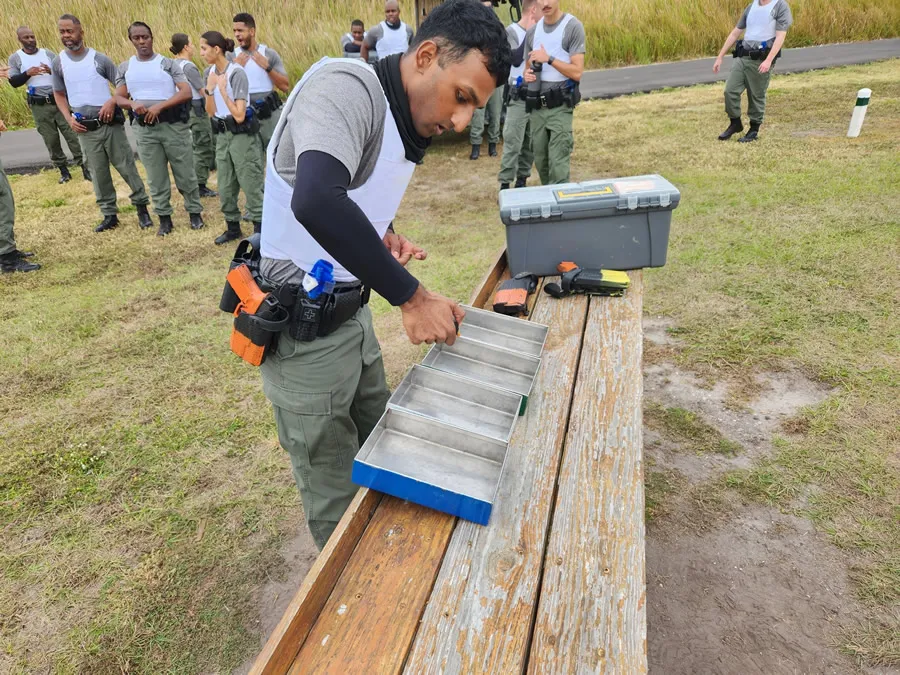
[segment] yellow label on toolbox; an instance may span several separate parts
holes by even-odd
[[[602,195],[615,194],[611,186],[607,185],[600,188],[584,191],[565,191],[559,190],[555,192],[558,199],[568,199],[589,197]]]

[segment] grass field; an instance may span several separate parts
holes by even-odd
[[[25,22],[34,30],[41,45],[58,52],[61,48],[56,30],[56,18],[65,11],[79,16],[85,26],[87,43],[120,62],[134,53],[126,34],[127,25],[137,18],[150,24],[157,38],[157,50],[167,55],[168,39],[173,32],[188,32],[196,42],[203,31],[214,29],[230,34],[231,18],[236,11],[250,11],[256,17],[260,39],[276,48],[284,58],[293,82],[322,55],[339,55],[339,37],[348,30],[351,19],[362,18],[368,26],[384,18],[382,0],[332,0],[286,3],[263,0],[259,4],[226,6],[218,3],[183,3],[142,0],[121,4],[108,0],[52,0],[36,4],[23,0],[5,0],[0,22],[0,55],[4,58],[19,48],[14,30]],[[563,7],[584,21],[587,35],[587,65],[594,67],[673,60],[690,57],[715,55],[746,4],[745,0],[564,0]],[[787,40],[788,47],[893,37],[900,34],[900,4],[893,0],[792,0],[795,21]],[[13,126],[30,125],[30,116],[21,93],[0,86],[0,117]],[[413,23],[414,0],[402,0],[403,19]],[[509,21],[508,5],[497,10],[504,21]]]
[[[41,272],[1,279],[0,321],[0,671],[76,673],[225,672],[257,651],[255,588],[284,570],[278,547],[302,525],[297,493],[256,373],[227,351],[229,318],[216,309],[230,250],[211,246],[223,222],[216,206],[210,204],[208,231],[189,231],[183,213],[176,214],[176,233],[163,241],[139,230],[127,207],[118,230],[101,236],[90,232],[98,217],[89,186],[78,180],[60,187],[53,172],[10,178],[17,200],[19,245],[37,251]],[[797,369],[837,388],[838,394],[798,417],[772,457],[747,470],[730,474],[719,488],[811,518],[854,562],[852,574],[870,621],[838,643],[866,664],[900,664],[896,610],[900,585],[898,389],[900,174],[896,153],[900,124],[900,61],[773,79],[763,141],[749,146],[713,140],[725,123],[719,85],[587,103],[578,109],[573,176],[579,178],[660,172],[682,189],[682,204],[676,212],[668,266],[647,272],[647,311],[672,317],[684,343],[679,365],[733,383],[739,400],[742,383],[759,370]],[[417,171],[397,221],[399,229],[427,247],[431,256],[413,270],[431,288],[465,300],[504,238],[496,213],[495,161],[468,162],[466,145],[441,142]],[[406,342],[396,313],[379,300],[373,306],[392,384],[422,352]],[[712,452],[732,452],[717,436],[684,410],[654,410],[647,422],[683,428]],[[847,105],[862,85],[876,91],[861,138],[846,140]]]

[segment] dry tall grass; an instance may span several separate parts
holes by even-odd
[[[293,80],[322,55],[338,53],[338,37],[349,29],[351,18],[362,18],[368,26],[383,18],[381,0],[265,0],[253,3],[179,2],[152,0],[50,0],[40,3],[29,0],[4,0],[0,26],[0,52],[4,57],[19,48],[15,36],[16,27],[26,22],[35,32],[41,44],[58,51],[60,46],[56,31],[56,18],[65,11],[78,15],[84,23],[89,43],[118,61],[133,53],[125,29],[132,20],[143,20],[154,28],[162,52],[172,32],[186,32],[196,37],[209,28],[230,32],[231,18],[236,11],[250,11],[257,19],[260,37],[281,51]],[[588,34],[588,65],[593,67],[662,61],[715,54],[748,0],[564,0],[563,7],[583,20]],[[900,4],[895,0],[790,0],[796,22],[789,34],[789,47],[880,38],[900,35]],[[29,124],[30,118],[20,92],[12,92],[4,85],[0,89],[0,116],[13,125]],[[405,21],[413,22],[413,0],[402,0]],[[502,19],[508,20],[507,6],[499,10]]]

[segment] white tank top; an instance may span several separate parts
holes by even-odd
[[[73,61],[64,50],[60,55],[60,61],[68,100],[71,108],[94,107],[102,107],[111,97],[108,80],[98,73],[95,62],[96,52],[91,47],[80,61]]]
[[[261,245],[261,256],[277,260],[290,260],[299,268],[308,273],[319,259],[326,260],[334,266],[334,279],[339,282],[353,282],[357,279],[323,249],[295,218],[291,206],[293,188],[276,172],[274,157],[296,97],[310,76],[326,63],[333,61],[348,63],[371,70],[370,66],[357,59],[330,59],[326,57],[311,67],[292,91],[267,150]],[[356,189],[348,191],[348,195],[368,217],[379,237],[383,238],[399,207],[416,165],[406,159],[404,146],[388,104],[385,115],[383,141],[374,171],[365,184]],[[295,180],[304,179],[298,175]]]
[[[533,48],[538,49],[542,44],[547,53],[555,59],[565,63],[571,63],[571,56],[563,49],[562,44],[566,26],[572,18],[571,14],[566,14],[555,28],[551,34],[544,31],[544,19],[542,18],[536,25],[533,41]],[[544,64],[541,73],[541,82],[562,82],[567,80],[568,78],[551,65]]]
[[[379,58],[383,58],[390,55],[400,53],[405,53],[409,47],[408,32],[407,25],[401,21],[400,27],[396,29],[390,28],[384,20],[381,24],[383,31],[383,36],[376,43],[376,48]]]
[[[523,77],[527,59],[527,55],[526,53],[520,66],[512,66],[510,72],[509,82],[511,85],[515,85],[519,77]],[[527,32],[517,23],[512,23],[511,26],[517,34],[519,46],[525,38]]]
[[[230,116],[231,112],[228,107],[217,85],[213,92],[216,107],[215,118],[224,119]],[[230,61],[224,74],[226,78],[226,91],[230,99],[235,100],[234,92],[231,83],[231,76],[234,71],[238,69],[243,69],[240,65]]]
[[[747,22],[744,39],[750,41],[761,42],[765,41],[769,43],[775,38],[776,32],[776,20],[774,16],[774,12],[779,0],[774,0],[770,3],[764,6],[759,5],[759,0],[754,0],[747,17]]]
[[[52,60],[44,49],[38,49],[37,53],[29,55],[22,50],[17,51],[21,61],[21,72],[25,73],[28,69],[42,65],[51,66]],[[27,83],[28,88],[52,88],[53,82],[52,74],[42,74],[30,77]]]
[[[268,73],[251,58],[247,62],[244,68],[247,74],[249,83],[249,92],[251,95],[260,93],[265,94],[273,91],[273,85]],[[258,44],[257,50],[261,56],[266,57],[266,46],[262,44]],[[239,46],[234,49],[236,57],[245,51]]]
[[[175,94],[176,88],[173,78],[163,70],[162,65],[163,55],[155,54],[153,58],[147,61],[141,61],[135,56],[130,57],[125,76],[126,86],[133,101],[166,101]]]

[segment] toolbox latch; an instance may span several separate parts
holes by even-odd
[[[516,221],[520,220],[521,216],[521,211],[519,207],[512,207],[511,210],[511,220]]]

